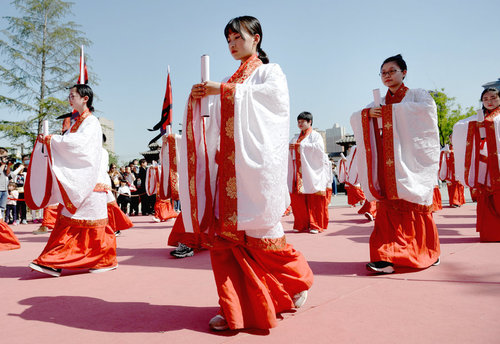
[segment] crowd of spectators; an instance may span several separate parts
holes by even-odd
[[[154,205],[156,200],[155,195],[147,196],[145,186],[147,169],[148,165],[145,159],[138,160],[136,158],[127,165],[118,167],[116,164],[110,164],[108,173],[111,180],[112,187],[116,197],[117,201],[123,212],[131,216],[139,215],[139,208],[142,215],[154,215]]]
[[[16,158],[9,155],[7,149],[0,147],[0,217],[6,222],[13,225],[22,224],[27,224],[27,209],[24,200],[24,184],[29,163],[30,155],[23,155],[21,162],[18,162]],[[32,215],[33,219],[38,220],[39,217],[35,211]]]
[[[32,218],[27,218],[27,208],[24,199],[24,184],[30,160],[30,155],[23,155],[21,161],[10,155],[6,148],[0,147],[0,218],[12,225],[27,224],[29,220],[35,223],[41,223],[42,211],[38,210],[32,210],[30,214]],[[138,216],[140,211],[142,215],[154,215],[155,195],[147,196],[145,186],[148,163],[145,159],[135,159],[127,165],[118,167],[115,163],[110,164],[108,173],[111,181],[112,188],[118,203],[123,211],[130,216]]]

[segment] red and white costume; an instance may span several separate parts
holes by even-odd
[[[492,111],[486,111],[484,121],[478,122],[477,114],[456,123],[453,130],[453,144],[455,155],[455,170],[457,180],[477,191],[477,220],[476,229],[480,234],[480,240],[483,242],[500,241],[500,157],[499,153],[500,143],[500,107]]]
[[[210,96],[210,117],[204,118],[200,116],[200,102],[189,99],[185,113],[179,170],[180,194],[185,232],[199,233],[204,245],[210,248],[212,265],[218,292],[221,311],[231,329],[248,328],[269,328],[277,325],[276,314],[294,307],[292,296],[312,286],[312,273],[304,257],[287,243],[280,220],[289,203],[289,197],[286,180],[288,159],[289,101],[288,90],[285,76],[277,64],[264,64],[254,55],[240,66],[234,75],[221,85],[221,96]]]
[[[175,212],[172,204],[170,199],[161,197],[161,195],[166,196],[165,188],[163,183],[164,181],[165,174],[169,175],[168,174],[168,168],[164,174],[161,165],[153,165],[148,167],[146,175],[146,192],[148,196],[156,195],[156,200],[154,208],[155,212],[155,217],[159,219],[162,222],[166,221],[169,219],[177,217],[178,214]],[[162,150],[163,153],[163,147]]]
[[[439,178],[442,180],[447,182],[448,193],[449,197],[449,202],[450,206],[460,206],[465,204],[464,185],[459,182],[456,178],[455,171],[455,160],[452,145],[446,145],[441,151],[440,159],[440,163]]]
[[[82,268],[105,268],[117,265],[116,254],[116,242],[114,232],[107,227],[106,193],[109,188],[106,183],[109,178],[106,173],[107,168],[102,157],[102,132],[99,120],[87,110],[71,121],[71,128],[62,135],[46,136],[43,144],[36,142],[32,155],[25,188],[26,202],[31,209],[42,208],[49,204],[60,203],[63,207],[46,246],[34,263],[53,268],[77,269]]]
[[[409,89],[402,85],[394,95],[388,91],[382,102],[382,116],[379,120],[369,117],[369,108],[373,107],[373,102],[367,108],[352,115],[351,122],[357,143],[359,158],[365,167],[358,170],[361,185],[369,201],[377,200],[377,214],[374,230],[370,238],[370,258],[372,262],[385,261],[398,265],[419,268],[426,268],[436,262],[440,255],[439,237],[432,215],[431,208],[434,188],[439,165],[439,138],[437,124],[436,105],[428,92],[422,89]]]
[[[344,163],[339,164],[338,168],[339,182],[345,183],[345,185],[347,196],[347,201],[349,205],[354,206],[359,203],[366,199],[363,191],[360,186],[358,173],[357,150],[357,146],[352,146],[344,162],[343,158],[341,161]]]
[[[290,150],[288,161],[288,184],[291,200],[292,209],[294,217],[294,229],[301,231],[308,231],[311,229],[322,231],[326,229],[328,225],[328,206],[327,185],[330,179],[331,166],[324,149],[324,143],[321,135],[310,128],[293,137],[290,143],[295,144],[295,148]]]

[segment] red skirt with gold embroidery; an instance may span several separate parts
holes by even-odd
[[[376,201],[368,202],[370,201],[366,200],[365,201],[362,207],[358,210],[358,214],[364,214],[368,212],[369,213],[374,217],[376,217],[377,210]]]
[[[493,242],[500,241],[500,191],[491,193],[480,190],[477,197],[477,217],[476,230],[480,233],[480,242]]]
[[[349,205],[355,205],[359,203],[365,199],[365,197],[364,193],[361,188],[355,186],[347,185],[346,184],[347,201]]]
[[[370,259],[372,262],[383,261],[390,262],[396,265],[417,268],[426,268],[432,265],[440,256],[440,246],[438,232],[430,208],[401,200],[385,201],[377,202],[377,215],[373,232],[370,237]]]
[[[179,214],[175,212],[174,208],[170,200],[162,200],[157,197],[156,202],[154,207],[155,215],[161,222],[169,220],[167,219],[176,218]]]
[[[433,190],[433,198],[432,211],[436,212],[434,211],[442,210],[442,200],[440,190],[438,186],[435,186]]]
[[[290,196],[294,219],[294,224],[293,228],[302,231],[308,231],[311,229],[315,229],[321,232],[327,228],[329,220],[328,207],[328,195],[305,194],[291,193]]]
[[[107,226],[107,219],[95,220],[75,220],[61,215],[58,220],[41,255],[33,262],[37,264],[54,268],[74,269],[89,268],[103,268],[117,266],[116,251],[116,240],[115,235],[111,227]]]
[[[108,224],[114,232],[124,230],[133,227],[133,224],[127,215],[121,210],[116,201],[111,202],[107,203],[108,219]]]
[[[455,205],[461,206],[461,205],[465,204],[464,187],[461,183],[457,182],[451,182],[447,184],[448,189],[449,201],[450,206]]]
[[[20,248],[20,243],[10,227],[1,218],[0,220],[0,251],[7,250],[11,250]]]
[[[55,226],[58,215],[59,209],[59,205],[55,205],[51,206],[48,206],[43,209],[43,215],[42,226],[46,226],[48,228],[53,229]]]
[[[241,245],[228,242],[225,248],[219,240],[215,249],[210,249],[212,266],[217,287],[221,312],[231,329],[253,328],[262,329],[268,329],[276,326],[278,313],[294,308],[293,297],[294,295],[311,287],[313,282],[313,274],[304,256],[289,244],[279,250],[269,250]]]
[[[178,214],[176,219],[171,232],[169,236],[167,244],[170,246],[178,246],[179,243],[181,243],[195,249],[203,249],[201,242],[202,242],[200,234],[186,232],[184,226],[182,216],[182,212]]]

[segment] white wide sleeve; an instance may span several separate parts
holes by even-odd
[[[101,172],[102,138],[102,132],[100,124],[98,120],[95,116],[88,116],[82,123],[76,132],[62,135],[53,135],[50,141],[50,146],[52,162],[51,163],[53,174],[55,178],[60,186],[68,196],[72,204],[77,208],[81,205],[84,200],[92,193],[96,185]],[[64,205],[65,203],[62,199],[58,201]]]

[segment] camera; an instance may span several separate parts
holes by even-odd
[[[2,156],[1,158],[1,162],[5,164],[12,163],[13,165],[16,161],[16,159],[8,156]]]

